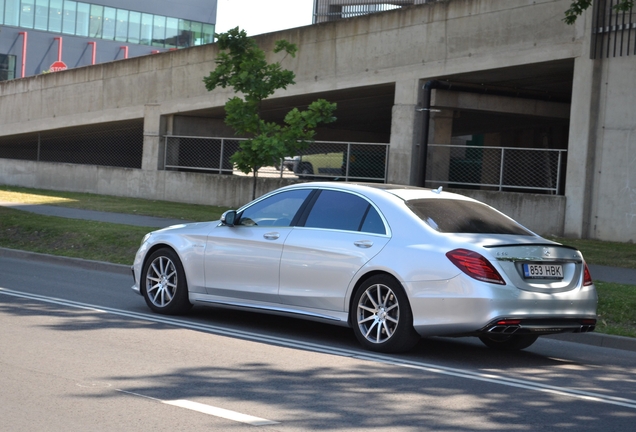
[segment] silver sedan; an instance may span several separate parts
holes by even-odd
[[[594,331],[596,321],[597,293],[580,251],[542,238],[491,207],[461,195],[415,187],[324,182],[297,184],[273,191],[235,211],[228,211],[218,221],[177,225],[149,233],[144,238],[133,263],[134,290],[142,295],[151,310],[164,314],[185,314],[193,304],[218,306],[284,315],[351,327],[360,343],[369,349],[386,353],[410,350],[422,336],[476,336],[489,347],[503,349],[522,349],[531,345],[539,336],[553,333]]]

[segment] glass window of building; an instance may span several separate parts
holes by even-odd
[[[0,0],[0,24],[3,24],[4,22],[4,0]]]
[[[139,44],[140,42],[141,18],[141,13],[131,11],[129,14],[128,39],[128,43]]]
[[[109,40],[114,40],[115,36],[116,20],[116,8],[104,7],[103,24],[102,39]]]
[[[6,25],[15,26],[19,26],[19,22],[20,0],[6,0],[5,13],[5,18],[4,20]]]
[[[34,19],[35,7],[34,0],[22,0],[20,18],[20,27],[32,29],[34,25]]]
[[[50,0],[49,11],[49,17],[48,30],[52,32],[61,33],[62,29],[62,8],[63,0]]]
[[[179,19],[178,36],[178,47],[187,47],[191,45],[191,22],[187,20]]]
[[[116,22],[116,31],[115,40],[121,42],[127,42],[128,26],[128,17],[129,13],[128,10],[121,9],[117,9]]]
[[[158,15],[154,15],[153,24],[153,32],[152,45],[154,46],[163,47],[165,43],[166,18],[166,17]]]
[[[76,35],[86,37],[89,35],[89,26],[90,22],[89,18],[90,14],[90,4],[77,2],[77,8]]]
[[[147,45],[151,45],[152,41],[153,18],[152,14],[143,13],[141,20],[141,33],[140,40],[141,44]]]
[[[16,55],[6,55],[0,54],[0,81],[10,80],[15,78],[16,66]],[[0,0],[0,4],[2,3]]]
[[[203,24],[203,40],[202,44],[209,44],[214,42],[214,36],[215,26],[211,24]]]
[[[48,30],[49,4],[49,0],[35,0],[35,10],[34,29],[39,30]]]
[[[191,22],[191,30],[193,45],[201,45],[203,44],[202,33],[203,29],[202,28],[203,24],[201,23],[195,22]]]
[[[166,20],[165,48],[175,48],[179,46],[178,39],[178,25],[179,21],[177,18],[173,18],[168,17]]]
[[[68,34],[75,34],[76,18],[77,6],[77,2],[73,1],[65,0],[63,10],[64,8],[63,17],[63,33]]]
[[[103,21],[103,11],[104,7],[97,5],[91,5],[90,12],[89,36],[96,38],[101,38],[102,33]]]

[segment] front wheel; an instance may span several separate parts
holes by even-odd
[[[494,336],[480,336],[479,338],[487,347],[502,350],[520,350],[530,347],[539,337],[535,335],[521,335],[499,336],[492,335]]]
[[[175,315],[187,312],[192,306],[188,298],[188,288],[184,270],[180,261],[177,255],[173,250],[167,248],[163,248],[156,251],[147,259],[142,272],[143,282],[142,293],[147,304],[154,312],[170,315]]]
[[[408,299],[401,285],[393,277],[386,275],[378,275],[370,278],[361,285],[354,296],[353,305],[351,312],[351,320],[354,332],[360,343],[366,348],[374,351],[385,352],[403,352],[412,349],[421,337],[413,329],[413,318]]]

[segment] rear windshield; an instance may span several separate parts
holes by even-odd
[[[406,201],[407,206],[420,218],[435,230],[445,233],[505,234],[526,235],[534,235],[517,223],[482,203],[470,201],[443,199],[417,199]]]

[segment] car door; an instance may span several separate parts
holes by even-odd
[[[239,212],[238,221],[234,226],[218,225],[208,236],[205,253],[205,283],[208,294],[231,298],[270,302],[278,302],[279,274],[280,260],[284,242],[288,235],[292,231],[291,222],[311,191],[310,189],[301,189],[281,192],[257,201]]]
[[[282,254],[280,270],[280,295],[282,303],[309,308],[344,311],[344,299],[349,284],[356,273],[387,244],[390,238],[386,224],[375,206],[361,196],[349,192],[330,190],[321,190],[312,207],[306,210],[306,215],[288,236]]]

